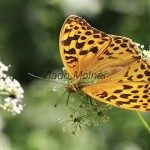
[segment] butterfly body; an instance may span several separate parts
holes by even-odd
[[[101,101],[118,107],[132,110],[145,111],[150,111],[150,64],[146,61],[141,58],[142,52],[138,47],[136,43],[132,42],[130,39],[125,37],[107,34],[92,27],[83,19],[77,16],[69,16],[64,23],[60,33],[60,51],[63,62],[66,69],[72,80],[72,82],[67,85],[68,92],[74,92],[81,91],[86,94],[93,98]]]

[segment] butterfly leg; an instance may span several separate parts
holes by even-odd
[[[101,105],[97,105],[93,104],[93,102],[92,98],[88,95],[86,93],[86,95],[82,93],[79,94],[83,97],[84,97],[85,100],[88,100],[86,101],[90,103],[92,107],[99,107]]]
[[[65,94],[67,91],[68,90],[66,90],[61,97],[54,106],[54,107],[58,107],[57,106],[62,99]]]
[[[94,99],[95,105],[93,102],[92,98],[89,96],[88,96],[90,103],[92,107],[97,108],[101,106],[95,102],[97,101]]]
[[[67,107],[73,110],[76,110],[70,106],[69,107],[69,103],[70,93],[69,93],[67,98],[66,105]]]
[[[89,98],[89,96],[82,93],[79,94],[86,100],[89,101],[88,96]]]

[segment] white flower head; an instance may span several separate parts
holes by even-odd
[[[2,103],[1,105],[0,103],[0,107],[7,111],[12,113],[13,115],[18,114],[20,114],[23,109],[23,105],[22,107],[21,103],[24,96],[24,91],[20,84],[17,80],[12,78],[12,77],[6,75],[5,72],[9,71],[8,70],[8,66],[5,66],[1,61],[0,63],[0,95],[2,95],[6,97]]]

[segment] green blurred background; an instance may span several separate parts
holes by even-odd
[[[3,63],[11,66],[9,74],[18,80],[24,88],[25,94],[24,102],[26,105],[22,114],[14,117],[5,112],[1,111],[0,118],[0,148],[2,147],[6,150],[79,150],[92,150],[149,150],[150,148],[150,136],[149,134],[142,125],[135,112],[114,108],[110,111],[108,115],[110,119],[107,123],[103,123],[96,127],[84,127],[83,132],[76,135],[62,132],[62,125],[57,122],[58,118],[67,116],[65,101],[66,97],[55,109],[53,107],[56,102],[61,96],[64,90],[64,87],[57,92],[53,92],[52,89],[53,85],[46,81],[42,81],[32,77],[27,74],[29,72],[39,76],[43,71],[48,70],[61,69],[63,66],[60,56],[59,49],[59,33],[64,20],[70,15],[77,15],[84,18],[94,27],[107,33],[121,35],[128,37],[141,44],[144,44],[146,49],[148,49],[150,38],[150,0],[66,0],[0,0],[0,57]],[[149,113],[143,113],[144,117],[150,125]]]

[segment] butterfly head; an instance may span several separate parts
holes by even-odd
[[[83,84],[79,84],[78,80],[75,81],[70,83],[66,86],[67,91],[70,93],[74,93],[78,91],[81,91],[82,88],[86,86],[83,86]]]
[[[75,84],[73,83],[69,83],[66,87],[66,88],[69,93],[73,93],[77,92],[77,88]]]

